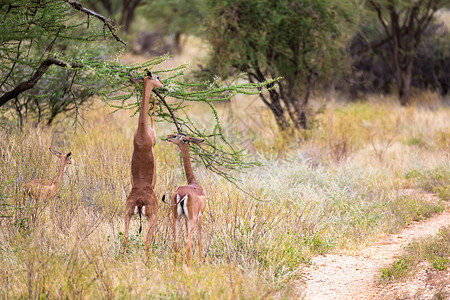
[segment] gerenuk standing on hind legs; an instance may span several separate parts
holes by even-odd
[[[124,254],[127,247],[130,218],[136,214],[143,215],[147,217],[149,225],[145,241],[146,263],[148,263],[149,257],[150,238],[155,230],[158,207],[158,203],[155,196],[154,189],[156,178],[156,168],[154,147],[156,142],[156,134],[155,129],[154,114],[156,107],[156,99],[150,96],[154,88],[162,88],[163,84],[158,77],[153,76],[149,70],[146,77],[142,79],[131,79],[135,82],[144,83],[143,95],[139,115],[138,127],[134,135],[133,146],[134,146],[131,164],[131,179],[132,189],[126,200],[126,207],[124,219],[125,223],[125,227],[123,253]],[[151,118],[151,127],[149,127],[148,120],[148,114],[150,105],[149,101],[151,97],[153,101],[153,112]]]

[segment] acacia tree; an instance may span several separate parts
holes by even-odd
[[[267,94],[260,94],[261,99],[273,114],[281,130],[308,128],[307,106],[314,84],[319,75],[323,79],[338,65],[339,49],[339,42],[345,29],[341,26],[345,23],[348,28],[357,11],[350,0],[339,1],[329,0],[301,0],[297,1],[283,0],[274,1],[268,0],[230,0],[218,1],[206,0],[209,13],[209,22],[205,28],[207,39],[211,46],[211,55],[206,69],[225,77],[244,72],[250,82],[263,82],[268,78],[283,77],[278,88],[271,89]]]
[[[116,27],[112,21],[97,13],[84,7],[81,3],[73,0],[51,0],[43,2],[38,0],[3,1],[0,7],[0,17],[2,21],[0,27],[0,52],[2,59],[0,63],[1,72],[0,77],[0,106],[14,107],[21,120],[24,115],[35,115],[39,121],[46,119],[47,123],[51,123],[55,116],[62,112],[75,110],[92,96],[94,90],[105,83],[94,79],[90,72],[78,72],[99,60],[103,60],[112,53],[113,48],[109,41],[111,36],[122,45],[126,43],[115,33]],[[88,17],[94,18],[92,22]],[[104,32],[100,29],[104,26]]]
[[[237,94],[245,94],[252,95],[267,91],[266,86],[275,86],[276,79],[269,79],[261,83],[237,83],[239,76],[227,84],[217,80],[198,83],[189,83],[185,80],[188,69],[187,65],[181,65],[176,68],[168,70],[151,71],[164,79],[164,89],[154,92],[158,98],[156,119],[174,124],[177,133],[187,133],[193,136],[204,138],[204,143],[197,145],[191,145],[192,159],[202,164],[211,171],[223,177],[234,184],[237,184],[236,179],[229,171],[254,166],[255,162],[246,162],[243,151],[235,148],[229,143],[223,133],[217,111],[214,107],[214,103],[229,100]],[[109,105],[118,109],[131,109],[136,115],[139,111],[142,92],[142,86],[138,85],[133,89],[128,91],[122,87],[126,82],[127,74],[137,77],[145,76],[142,68],[153,68],[168,58],[168,54],[146,62],[146,65],[137,67],[128,67],[125,72],[121,72],[118,77],[114,69],[107,67],[98,69],[102,77],[108,77],[115,82],[116,88],[120,93],[108,89],[102,90],[100,95]],[[213,121],[203,128],[198,127],[184,110],[192,102],[201,102],[209,106]],[[166,101],[166,96],[171,98],[171,102]],[[133,98],[137,101],[127,101]]]
[[[402,105],[406,105],[410,104],[411,98],[411,86],[414,58],[421,41],[422,35],[427,27],[433,19],[435,14],[438,9],[449,6],[450,0],[388,0],[376,1],[370,0],[369,5],[376,13],[381,24],[385,32],[386,37],[385,41],[389,43],[391,53],[393,69],[395,70],[399,99]]]
[[[54,116],[52,108],[64,106],[77,119],[79,106],[83,104],[76,98],[82,96],[87,99],[93,95],[100,96],[106,103],[119,109],[135,109],[136,114],[140,106],[141,92],[142,87],[136,86],[130,81],[130,77],[143,77],[146,69],[151,69],[155,73],[164,75],[165,88],[157,94],[161,101],[158,116],[162,121],[173,123],[177,132],[186,132],[205,139],[203,146],[194,148],[194,159],[202,163],[209,169],[232,181],[233,177],[228,174],[228,170],[252,165],[245,162],[241,151],[233,148],[222,133],[220,121],[211,102],[228,100],[238,93],[257,94],[268,84],[274,84],[274,79],[256,84],[247,83],[227,85],[217,81],[191,84],[185,82],[184,75],[188,68],[183,65],[171,70],[155,70],[168,56],[158,57],[138,65],[128,65],[120,63],[117,59],[110,60],[109,52],[102,51],[109,46],[105,38],[114,37],[121,45],[126,43],[116,34],[116,28],[112,21],[85,7],[79,2],[72,0],[11,0],[0,5],[0,53],[2,58],[0,62],[0,108],[14,102],[24,103],[21,109],[27,109],[34,104],[38,106],[37,110],[45,108],[50,110],[49,123]],[[207,128],[198,128],[184,112],[184,107],[191,101],[203,102],[211,108],[214,118]],[[165,97],[175,98],[175,103],[169,104],[165,101]],[[93,17],[101,26],[88,18]]]

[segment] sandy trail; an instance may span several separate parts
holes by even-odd
[[[375,282],[381,268],[386,266],[394,261],[396,257],[402,254],[404,246],[413,240],[419,238],[438,234],[439,229],[450,224],[450,210],[448,209],[442,213],[435,215],[428,219],[413,223],[399,233],[391,235],[380,241],[368,247],[361,250],[356,254],[351,256],[347,255],[324,255],[318,256],[312,259],[312,265],[304,270],[306,285],[304,296],[305,299],[378,299],[382,298]]]

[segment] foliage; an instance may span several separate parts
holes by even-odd
[[[330,0],[312,1],[308,0],[294,1],[228,0],[230,1],[208,1],[208,25],[205,29],[206,38],[211,45],[211,54],[204,71],[224,77],[232,76],[237,73],[244,72],[250,82],[262,82],[269,78],[283,77],[278,88],[271,90],[268,95],[260,94],[261,99],[272,112],[280,128],[283,129],[307,127],[307,105],[316,76],[320,75],[323,79],[338,68],[340,40],[357,14],[352,1],[338,1]]]
[[[10,105],[16,112],[19,118],[19,123],[22,127],[24,123],[24,119],[32,120],[36,120],[36,124],[44,121],[49,126],[59,114],[66,115],[75,110],[74,116],[78,116],[77,110],[87,106],[91,105],[93,101],[94,89],[103,85],[87,73],[77,75],[77,71],[73,71],[59,68],[57,69],[53,68],[44,75],[45,84],[37,86],[29,92],[24,94],[19,98],[15,98]],[[83,85],[88,85],[90,89],[78,88]]]
[[[45,121],[50,124],[58,114],[77,110],[84,103],[91,103],[90,99],[96,89],[107,85],[100,80],[95,81],[91,73],[81,71],[89,68],[86,64],[107,59],[115,49],[105,40],[101,29],[96,22],[82,17],[74,11],[68,1],[51,0],[46,2],[36,1],[3,1],[0,7],[0,16],[2,20],[0,27],[0,53],[2,57],[0,77],[0,86],[5,93],[2,96],[1,106],[7,102],[7,107],[15,110],[23,126],[23,119],[27,117],[35,117],[37,122]],[[13,99],[8,95],[15,92]]]

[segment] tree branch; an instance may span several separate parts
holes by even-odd
[[[384,28],[387,36],[390,36],[388,27],[383,18],[383,14],[382,13],[381,8],[378,4],[371,0],[369,2],[376,11],[378,16],[378,18],[380,21],[380,22]]]
[[[82,12],[88,15],[89,16],[93,16],[97,18],[103,22],[105,26],[109,29],[114,38],[125,45],[128,45],[122,39],[115,34],[116,26],[112,23],[110,19],[108,19],[102,15],[98,14],[98,13],[84,7],[80,2],[73,0],[64,0],[69,4],[70,4],[73,8]]]
[[[177,129],[177,132],[180,133],[181,133],[181,129],[180,126],[177,121],[172,109],[170,107],[165,100],[157,91],[153,90],[153,91],[158,97],[161,101],[166,107],[168,110],[172,118]]]
[[[385,44],[391,41],[392,37],[390,36],[388,36],[381,39],[374,41],[370,42],[367,46],[362,49],[355,51],[351,52],[352,56],[356,56],[356,60],[358,60],[365,56],[367,54],[374,51]]]
[[[69,64],[59,59],[55,58],[49,58],[44,60],[32,76],[28,80],[21,83],[15,88],[11,91],[7,92],[0,97],[0,107],[4,105],[5,103],[21,94],[21,93],[34,87],[41,78],[45,73],[50,66],[54,64],[61,67],[82,68],[84,65],[77,63]]]

